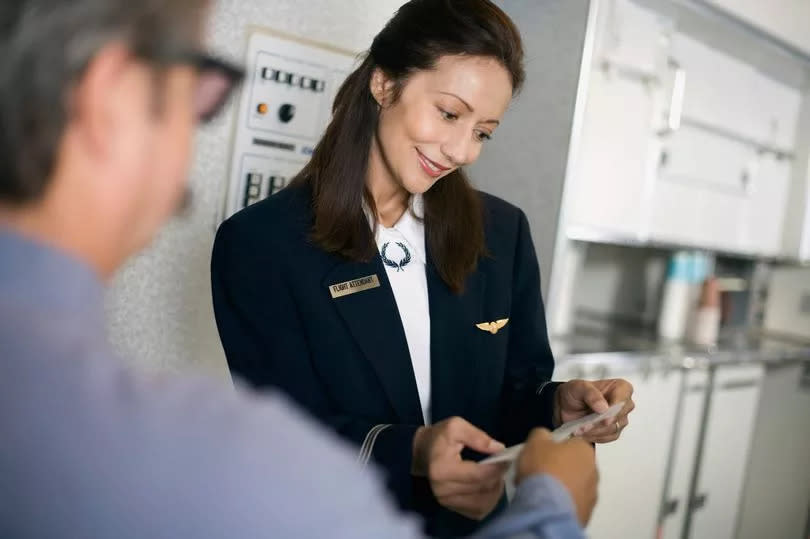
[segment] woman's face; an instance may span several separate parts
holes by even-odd
[[[371,79],[371,90],[378,102],[382,105],[376,139],[372,152],[372,163],[379,156],[380,167],[372,167],[371,174],[382,174],[411,194],[425,193],[440,179],[455,170],[476,160],[483,146],[493,135],[512,98],[512,85],[509,73],[496,59],[483,57],[446,56],[437,61],[436,69],[416,72],[407,80],[398,99],[392,103],[390,97],[394,84],[378,70]]]

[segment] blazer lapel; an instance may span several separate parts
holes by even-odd
[[[461,295],[454,294],[440,277],[428,254],[427,275],[431,321],[431,371],[432,383],[431,414],[434,422],[456,415],[464,417],[467,413],[469,399],[474,397],[480,354],[478,349],[479,335],[473,331],[475,323],[482,320],[483,302],[486,283],[485,275],[478,270],[468,277],[464,291]]]
[[[372,262],[342,262],[329,272],[322,283],[325,289],[332,285],[374,275],[379,279],[380,286],[336,298],[332,301],[353,337],[375,370],[388,397],[401,422],[408,424],[423,424],[422,412],[406,338],[394,296],[380,257],[376,256]]]

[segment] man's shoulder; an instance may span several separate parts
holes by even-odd
[[[22,520],[36,508],[42,514],[54,514],[54,521],[66,515],[58,511],[70,507],[70,522],[93,523],[109,533],[130,519],[145,518],[140,536],[186,530],[199,537],[215,536],[212,530],[261,533],[274,528],[282,536],[322,536],[330,531],[323,521],[347,517],[361,521],[369,504],[378,510],[386,506],[384,492],[355,461],[356,452],[278,395],[234,391],[226,381],[206,378],[194,374],[153,376],[131,372],[97,336],[83,330],[80,324],[67,332],[49,324],[31,324],[35,317],[23,316],[15,320],[0,306],[0,339],[14,336],[0,363],[0,429],[4,434],[4,449],[0,454],[0,469],[9,471],[3,479],[25,487],[6,509]],[[73,492],[68,499],[53,489],[54,472]],[[335,537],[346,537],[347,530],[336,530]]]

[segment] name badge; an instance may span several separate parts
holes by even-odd
[[[333,299],[380,287],[380,283],[377,274],[331,285],[328,288]]]

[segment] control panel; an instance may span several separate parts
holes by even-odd
[[[357,55],[328,46],[316,44],[263,31],[254,31],[249,38],[247,58],[247,75],[240,99],[233,145],[228,190],[223,219],[243,208],[274,194],[285,187],[307,162],[330,118],[333,99],[340,85],[352,69]]]

